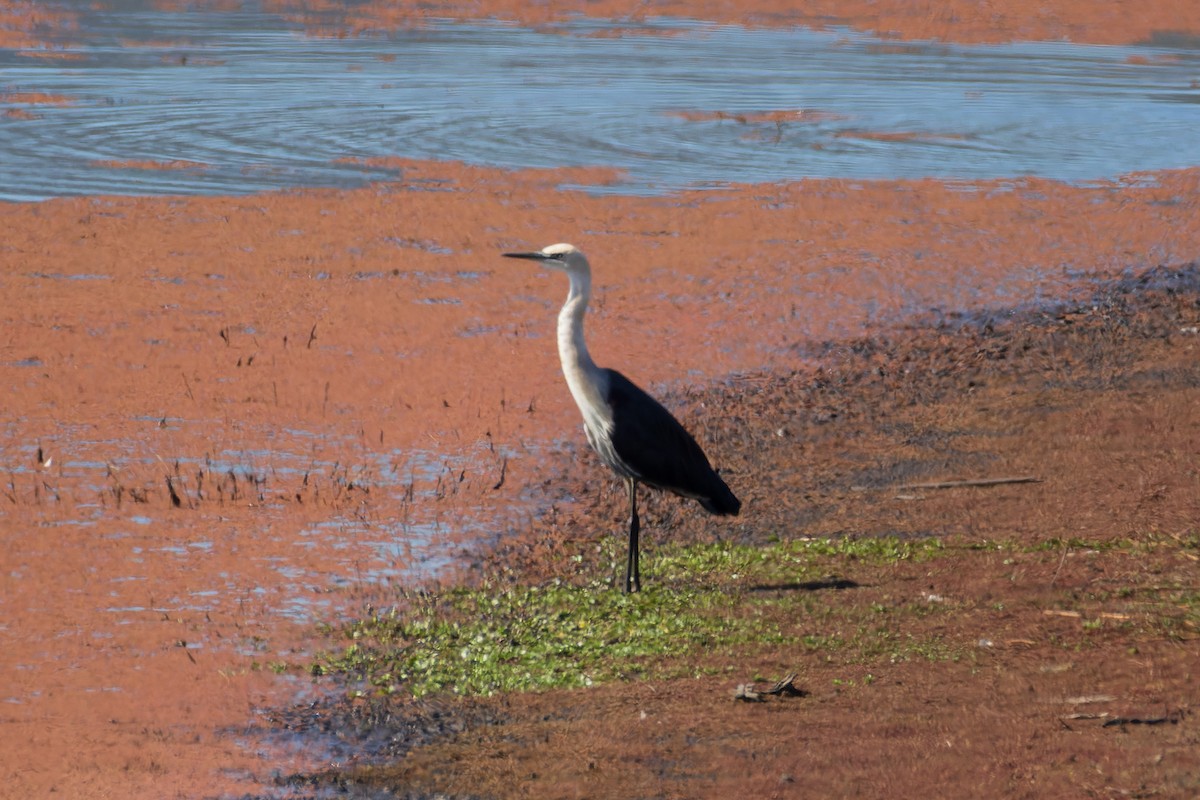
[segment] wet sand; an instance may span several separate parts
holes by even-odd
[[[611,181],[604,171],[509,172],[442,163],[401,162],[404,181],[356,191],[314,190],[236,198],[85,198],[0,206],[0,283],[5,300],[0,372],[11,389],[2,442],[0,673],[8,675],[0,772],[13,796],[191,797],[252,791],[275,771],[306,766],[242,743],[258,709],[289,703],[307,683],[305,676],[276,677],[271,664],[299,660],[315,646],[311,621],[349,614],[388,579],[418,581],[475,540],[461,535],[467,519],[497,534],[530,535],[529,515],[563,491],[546,483],[543,455],[582,447],[575,415],[557,372],[552,321],[566,289],[558,279],[498,259],[500,251],[569,239],[592,256],[598,298],[588,326],[593,353],[647,386],[704,398],[744,375],[818,365],[819,342],[887,331],[915,311],[1015,307],[1079,292],[1090,278],[1192,261],[1200,250],[1197,169],[1079,188],[1033,179],[980,183],[811,181],[644,198],[594,197],[557,186]],[[1200,32],[1192,3],[1157,4],[1096,16],[1091,5],[1012,5],[985,20],[981,7],[869,17],[844,4],[801,21],[765,8],[741,20],[759,24],[849,23],[866,30],[968,41],[1063,37],[1100,43],[1146,41],[1158,30]],[[3,46],[37,48],[48,28],[71,20],[30,15],[28,3],[0,4]],[[751,492],[740,525],[752,527],[767,499]],[[688,16],[726,20],[727,10],[688,5]],[[488,7],[493,16],[541,23],[501,4]],[[727,464],[748,457],[729,441],[716,451]],[[637,18],[634,10],[588,5],[588,13]],[[428,547],[384,546],[408,536],[433,539]],[[608,526],[605,507],[588,524]]]

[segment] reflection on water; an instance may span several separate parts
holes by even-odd
[[[65,4],[82,13],[74,60],[39,59],[0,49],[0,198],[20,201],[82,193],[240,193],[299,185],[345,186],[398,177],[399,171],[349,161],[384,156],[456,160],[509,167],[608,165],[628,171],[628,183],[614,190],[642,192],[736,181],[769,181],[815,176],[862,178],[933,176],[971,179],[1034,174],[1076,182],[1199,163],[1200,53],[1186,49],[1035,44],[976,46],[884,43],[858,34],[754,29],[675,21],[622,37],[591,36],[606,25],[588,19],[549,33],[506,25],[449,23],[372,37],[314,38],[263,12],[162,12],[123,2],[119,11],[76,0]],[[29,91],[54,95],[56,103],[30,102]]]

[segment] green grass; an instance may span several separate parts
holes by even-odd
[[[346,633],[356,642],[325,666],[361,676],[383,692],[403,690],[419,695],[438,690],[472,694],[586,685],[642,672],[646,662],[687,652],[695,648],[729,647],[763,635],[750,621],[733,618],[731,597],[723,593],[655,587],[628,597],[601,585],[573,586],[559,582],[540,587],[483,588],[449,592],[435,604],[403,613],[392,612],[355,623]]]
[[[341,675],[355,694],[483,694],[565,688],[636,678],[652,680],[733,673],[754,662],[818,660],[854,670],[905,661],[970,661],[978,657],[978,639],[992,629],[994,615],[1026,614],[1063,606],[1082,613],[1078,626],[1040,634],[1044,643],[1070,650],[1144,639],[1194,640],[1200,627],[1200,596],[1189,576],[1198,542],[1191,536],[1097,541],[1049,539],[1037,542],[958,542],[945,549],[939,540],[894,537],[801,539],[758,546],[715,544],[658,548],[643,555],[644,592],[626,596],[617,589],[624,565],[623,541],[605,539],[599,559],[579,560],[576,573],[538,586],[514,585],[506,580],[399,598],[399,604],[330,632],[343,640],[337,650],[320,654],[308,668],[316,675]],[[1083,589],[1067,586],[1023,604],[1017,597],[978,603],[970,596],[932,602],[894,571],[938,558],[970,559],[975,551],[1006,553],[1015,561],[1057,564],[1062,550],[1089,550],[1124,579]],[[1129,556],[1154,556],[1157,566],[1134,572]],[[961,623],[969,617],[979,633],[962,634]],[[1175,552],[1186,571],[1168,567]]]
[[[706,545],[663,549],[647,560],[649,585],[639,594],[624,595],[600,578],[575,583],[559,580],[540,586],[484,585],[411,598],[404,607],[375,613],[342,629],[350,644],[339,652],[322,654],[311,668],[315,675],[339,673],[349,678],[359,692],[485,694],[579,686],[637,676],[666,677],[697,673],[696,663],[713,664],[725,653],[732,660],[751,651],[791,644],[809,651],[839,652],[852,661],[867,657],[946,657],[946,648],[894,635],[888,609],[870,603],[832,611],[802,587],[851,562],[875,565],[934,558],[942,549],[935,540],[881,539],[803,539],[766,546]]]

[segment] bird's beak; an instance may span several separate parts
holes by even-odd
[[[516,258],[540,261],[546,260],[547,256],[540,252],[533,252],[504,253],[503,256],[512,258]]]

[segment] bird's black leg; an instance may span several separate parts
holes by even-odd
[[[630,501],[630,521],[628,555],[625,591],[627,593],[640,591],[639,550],[639,538],[640,524],[637,510],[636,495],[637,481],[632,478],[627,478],[626,483]]]

